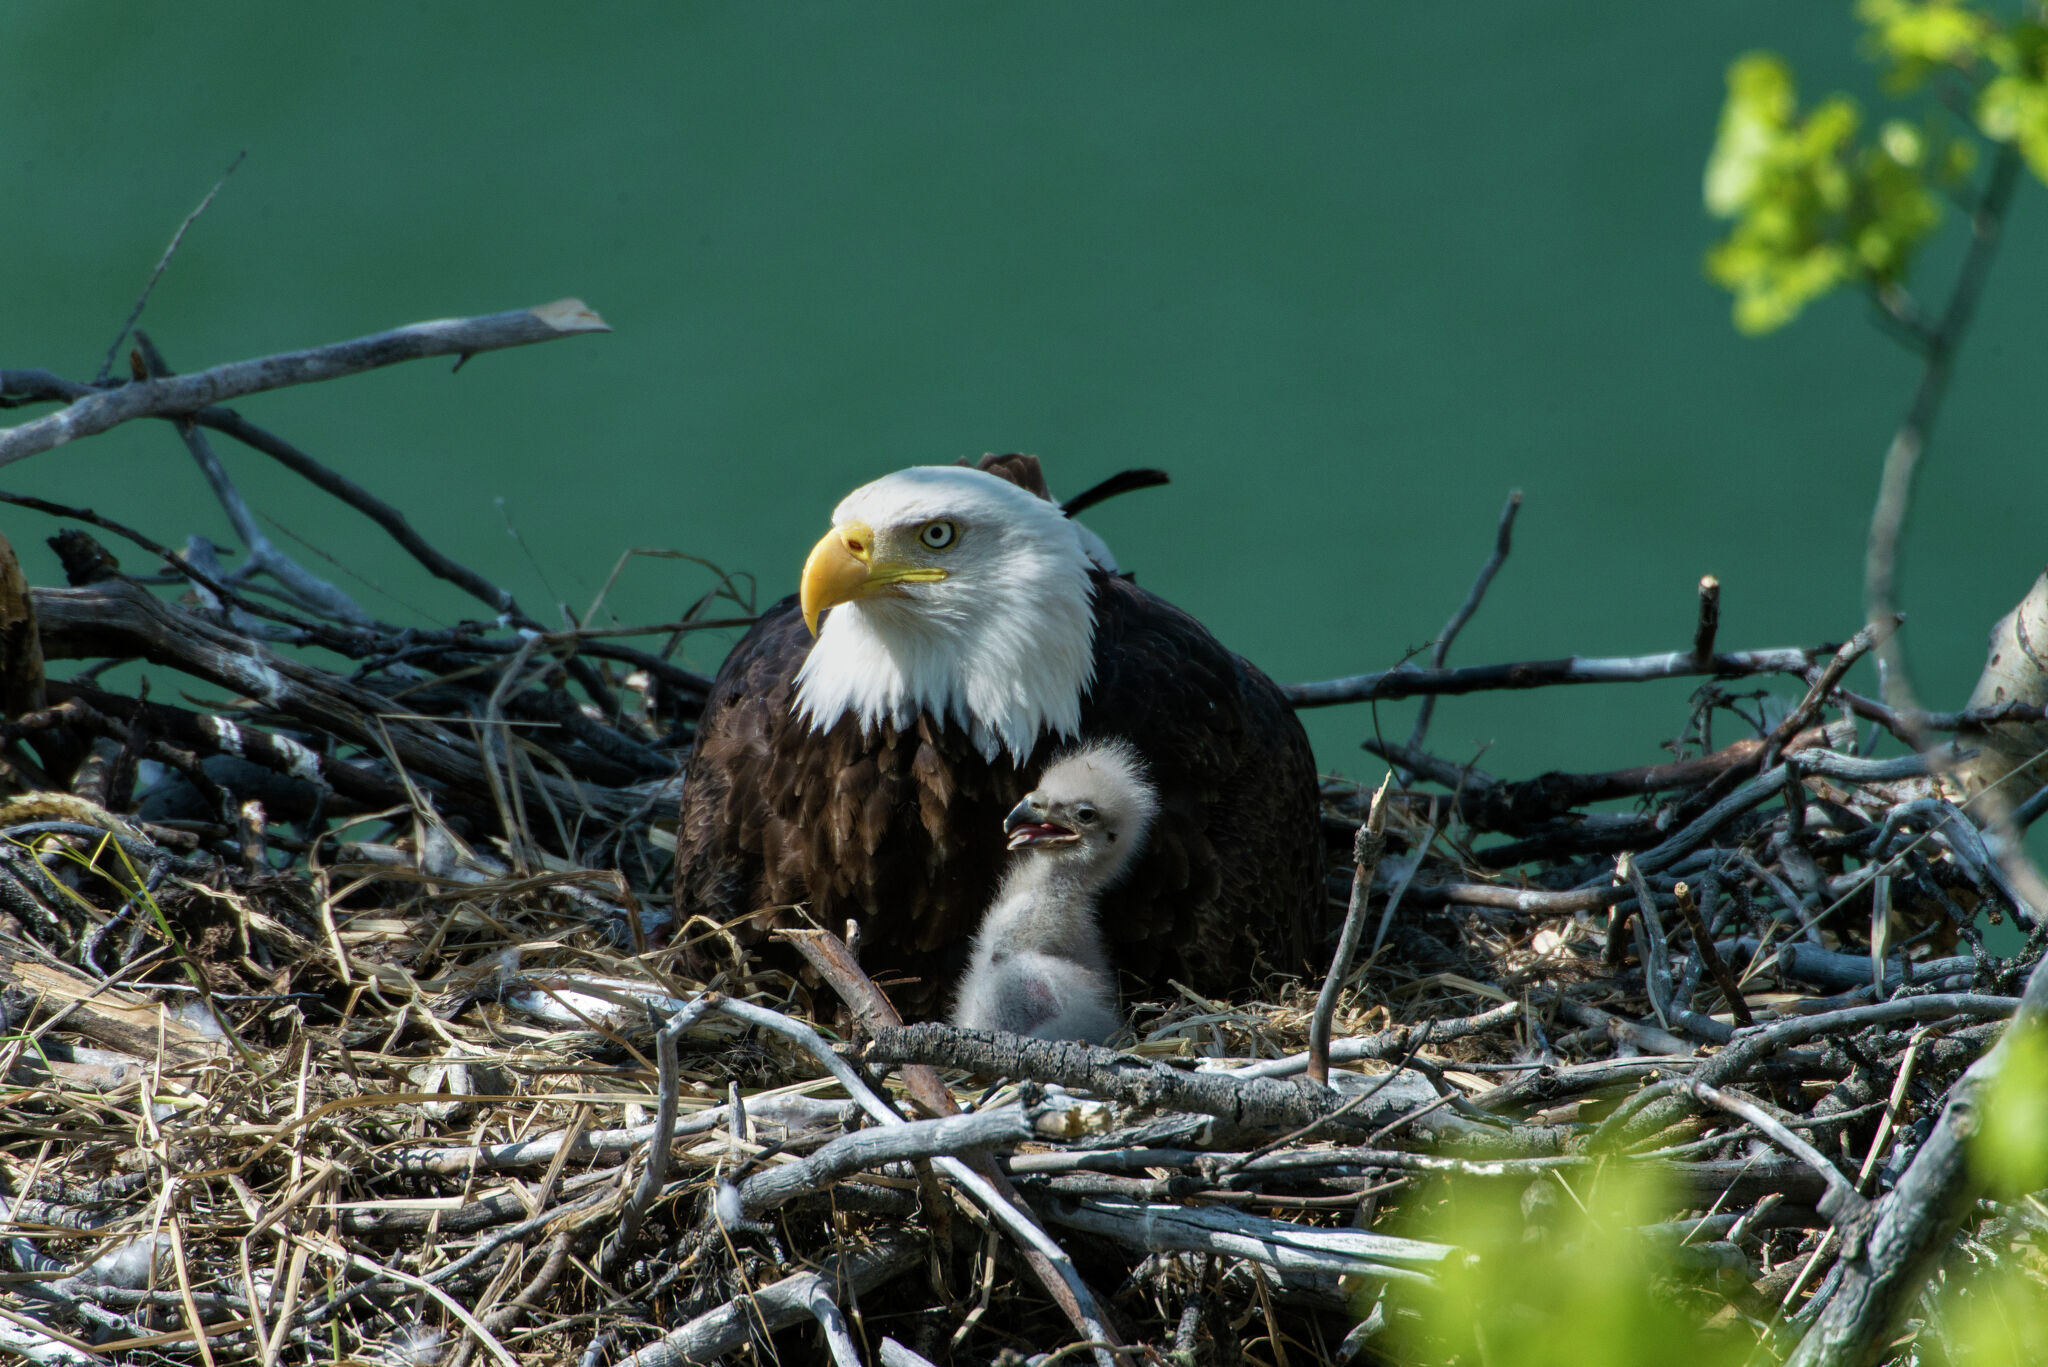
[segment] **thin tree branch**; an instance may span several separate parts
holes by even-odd
[[[1510,493],[1500,515],[1493,550],[1478,573],[1465,599],[1448,622],[1435,643],[1431,658],[1432,669],[1443,670],[1451,644],[1477,610],[1491,582],[1510,552],[1513,523],[1521,505],[1522,493],[1517,490]],[[1411,748],[1421,748],[1433,715],[1435,695],[1424,695],[1408,743]]]
[[[1434,669],[1407,667],[1282,687],[1288,703],[1296,709],[1427,695],[1449,695],[1576,684],[1635,682],[1693,676],[1740,677],[1771,673],[1804,674],[1834,653],[1836,645],[1805,649],[1796,648],[1719,653],[1702,662],[1690,650],[1633,657],[1573,657],[1492,665]]]
[[[337,378],[414,359],[443,355],[466,355],[610,329],[580,301],[571,299],[531,308],[469,318],[419,323],[353,340],[223,365],[180,377],[130,383],[82,397],[55,413],[0,431],[0,465],[5,465],[139,418],[184,415],[252,393]]]
[[[201,201],[182,221],[161,256],[95,375],[95,384],[104,384],[108,379],[122,342],[130,333],[143,312],[156,286],[179,249],[187,232],[204,213],[248,155],[245,149],[238,154]]]
[[[204,434],[189,420],[181,420],[174,424],[243,545],[246,560],[237,578],[259,571],[271,575],[295,604],[307,612],[359,626],[371,625],[373,619],[344,592],[307,570],[290,557],[277,550],[262,529]],[[148,334],[137,330],[135,336],[152,378],[169,378],[175,375]]]
[[[2001,234],[2002,223],[2023,162],[2016,146],[2006,143],[1996,153],[1985,189],[1972,214],[1970,243],[1940,323],[1923,340],[1923,371],[1908,409],[1888,448],[1868,537],[1865,572],[1866,616],[1874,627],[1897,617],[1897,574],[1898,556],[1919,462],[1937,418],[1957,354],[1970,323]],[[1878,657],[1883,669],[1887,701],[1907,714],[1916,706],[1895,637],[1878,642]]]
[[[1329,1051],[1333,1019],[1340,992],[1361,938],[1372,880],[1385,844],[1386,801],[1393,776],[1391,772],[1372,798],[1369,815],[1356,834],[1354,849],[1354,872],[1349,907],[1332,965],[1321,989],[1310,1027],[1308,1077],[1318,1086],[1328,1085]]]
[[[623,1359],[617,1367],[682,1367],[686,1364],[711,1362],[748,1344],[758,1324],[771,1332],[810,1318],[814,1294],[864,1294],[918,1266],[923,1257],[923,1240],[895,1233],[865,1248],[833,1255],[820,1272],[800,1272],[694,1318],[656,1342]]]

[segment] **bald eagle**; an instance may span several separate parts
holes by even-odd
[[[1274,968],[1297,971],[1327,934],[1316,771],[1306,736],[1275,685],[1185,613],[1116,574],[1104,547],[1048,499],[986,468],[916,467],[878,479],[845,497],[803,568],[800,592],[766,610],[719,669],[687,768],[677,841],[676,912],[730,925],[744,944],[810,916],[833,930],[858,921],[864,967],[899,980],[891,995],[912,1018],[941,1012],[1004,867],[1003,822],[1055,753],[1090,738],[1122,738],[1138,752],[1158,790],[1159,809],[1144,853],[1102,905],[1101,921],[1117,966],[1152,988],[1174,979],[1211,993],[1244,984],[1260,952]]]

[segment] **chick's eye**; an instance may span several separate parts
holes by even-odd
[[[1093,824],[1097,818],[1097,812],[1091,807],[1082,806],[1076,810],[1076,817],[1082,824]]]
[[[919,539],[927,547],[934,550],[943,550],[952,545],[957,537],[957,528],[950,522],[941,520],[928,523],[920,530]]]

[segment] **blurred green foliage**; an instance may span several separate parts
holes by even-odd
[[[1999,1069],[1979,1098],[1969,1155],[1976,1176],[1986,1194],[2005,1203],[2014,1214],[1994,1223],[1948,1259],[1930,1329],[1914,1347],[1925,1367],[2006,1367],[2048,1362],[2048,1254],[2042,1242],[2048,1215],[2039,1195],[2048,1185],[2048,1029],[2023,1022],[2004,1043]]]
[[[1650,1367],[1654,1364],[1718,1367],[1742,1362],[1756,1343],[1746,1331],[1716,1332],[1704,1327],[1720,1300],[1687,1284],[1669,1247],[1638,1233],[1641,1226],[1669,1219],[1680,1203],[1642,1165],[1614,1161],[1589,1174],[1555,1175],[1526,1190],[1510,1183],[1472,1180],[1453,1183],[1447,1200],[1420,1223],[1419,1234],[1456,1245],[1467,1254],[1392,1317],[1396,1362],[1467,1367]]]
[[[2048,1187],[2048,1029],[2016,1027],[2004,1044],[2004,1055],[1998,1071],[1982,1097],[1970,1158],[1988,1191],[2010,1200]]]
[[[1977,160],[1975,137],[2015,146],[2036,175],[2048,182],[2048,30],[2035,3],[2011,19],[1957,0],[1860,0],[1855,9],[1866,30],[1865,49],[1886,65],[1886,87],[1896,97],[1931,92],[1924,112],[1883,118],[1871,129],[1855,101],[1836,93],[1802,113],[1792,70],[1770,53],[1748,53],[1731,64],[1719,129],[1705,172],[1704,197],[1709,213],[1730,221],[1730,233],[1707,253],[1707,273],[1734,294],[1734,323],[1746,333],[1767,333],[1793,320],[1807,304],[1846,283],[1881,289],[1904,280],[1916,252],[1941,224],[1944,196],[1960,194]]]
[[[1922,1367],[2024,1367],[2048,1362],[2048,1296],[2039,1277],[2040,1251],[2029,1244],[2020,1254],[2033,1264],[2032,1268],[2017,1261],[2000,1265],[1983,1264],[1951,1278],[1940,1302],[1939,1333],[1914,1346]]]

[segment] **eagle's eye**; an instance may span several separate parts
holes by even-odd
[[[1077,820],[1083,824],[1093,824],[1097,819],[1097,810],[1090,806],[1083,805],[1076,808],[1075,815]]]
[[[957,538],[957,530],[952,522],[941,520],[926,523],[919,533],[919,540],[928,548],[935,550],[943,550],[951,546]]]

